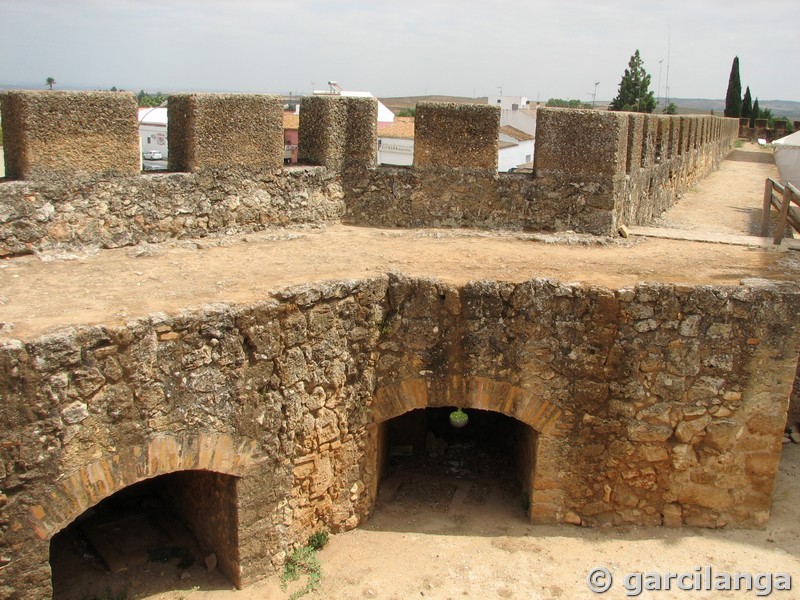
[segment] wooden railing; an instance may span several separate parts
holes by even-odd
[[[771,210],[773,206],[778,212],[778,216],[773,237],[773,244],[780,245],[787,224],[791,226],[796,232],[800,232],[800,207],[800,191],[790,183],[785,186],[768,177],[765,183],[765,190],[762,210],[761,227],[761,237],[768,237],[771,218]]]

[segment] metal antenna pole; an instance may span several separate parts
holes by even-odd
[[[671,40],[671,36],[668,28],[668,46],[667,67],[666,71],[665,98],[665,106],[668,107],[670,102],[669,89],[670,91],[669,82],[669,76],[670,58]]]
[[[662,68],[662,64],[664,59],[659,60],[659,77],[658,81],[657,98],[657,108],[660,103],[661,78]]]

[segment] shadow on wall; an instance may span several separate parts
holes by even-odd
[[[380,485],[375,507],[376,513],[370,520],[370,529],[433,532],[442,524],[422,519],[396,519],[391,516],[431,511],[442,514],[442,518],[454,518],[460,525],[469,520],[485,521],[490,515],[516,518],[528,524],[527,514],[530,507],[537,435],[531,427],[500,413],[487,410],[467,409],[468,421],[464,427],[454,427],[449,418],[454,408],[435,407],[413,410],[378,425],[378,458]],[[467,534],[467,530],[456,528],[454,534]]]
[[[134,598],[200,585],[207,589],[230,589],[231,584],[238,585],[238,547],[236,541],[236,478],[207,471],[184,471],[149,479],[124,488],[86,511],[50,540],[50,558],[54,600],[101,596],[109,591]],[[120,589],[111,588],[109,581],[114,582]]]

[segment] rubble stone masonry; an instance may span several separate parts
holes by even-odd
[[[339,222],[345,210],[342,186],[336,175],[322,168],[293,167],[285,170],[245,170],[233,168],[193,173],[172,173],[140,175],[130,178],[72,178],[55,181],[8,181],[0,184],[0,257],[54,250],[79,250],[89,248],[113,248],[148,243],[259,231],[272,227],[307,225],[320,226]]]
[[[164,240],[252,231],[283,225],[324,225],[339,222],[382,227],[475,227],[541,231],[570,230],[598,234],[615,234],[619,226],[651,223],[693,184],[719,165],[737,135],[735,118],[648,116],[565,109],[539,109],[534,174],[498,174],[496,168],[498,114],[495,107],[435,103],[421,106],[417,156],[411,169],[376,167],[377,105],[373,98],[304,97],[299,140],[300,159],[313,167],[282,169],[277,101],[272,96],[188,94],[170,97],[170,165],[175,174],[140,174],[135,100],[129,94],[103,93],[10,92],[2,95],[7,180],[0,181],[0,256],[58,248],[112,247]],[[68,112],[68,128],[52,116]]]
[[[769,513],[789,399],[798,363],[800,296],[797,286],[749,279],[737,287],[652,284],[616,289],[539,279],[516,284],[493,280],[454,285],[392,274],[368,279],[309,284],[280,291],[259,302],[148,315],[120,325],[64,328],[30,339],[0,339],[0,599],[47,598],[51,592],[49,540],[88,508],[129,485],[166,474],[173,502],[234,584],[244,585],[282,566],[288,553],[317,529],[350,530],[370,515],[380,479],[386,421],[416,408],[450,406],[498,411],[529,427],[519,466],[532,522],[584,525],[763,526]],[[189,95],[170,99],[171,166],[187,172],[140,174],[134,98],[130,94],[10,92],[2,96],[7,179],[0,182],[0,257],[56,249],[77,250],[245,232],[286,225],[453,226],[614,233],[619,225],[648,223],[724,158],[739,126],[735,119],[540,109],[534,174],[496,174],[496,108],[458,108],[439,104],[420,108],[422,152],[409,169],[375,167],[377,104],[370,98],[315,97],[303,99],[299,156],[315,166],[281,169],[275,98]],[[81,135],[104,157],[87,162]]]
[[[800,339],[797,322],[800,292],[760,281],[737,287],[646,285],[618,290],[538,279],[518,284],[485,281],[459,286],[392,275],[371,279],[299,286],[249,306],[215,305],[171,315],[159,313],[118,326],[68,328],[30,340],[3,339],[0,349],[0,549],[3,598],[47,597],[50,587],[48,540],[91,505],[132,483],[167,473],[200,470],[231,476],[204,508],[190,508],[207,516],[206,539],[217,541],[222,566],[235,583],[244,585],[281,566],[287,553],[320,526],[337,531],[353,528],[371,513],[380,474],[380,423],[409,410],[429,406],[457,406],[495,410],[529,425],[537,432],[535,471],[529,475],[530,518],[535,523],[725,526],[761,526],[767,521]],[[199,479],[193,485],[203,489],[216,481]],[[187,488],[183,502],[198,497]]]

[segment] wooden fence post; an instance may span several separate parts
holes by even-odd
[[[760,229],[760,233],[761,237],[767,237],[768,235],[771,212],[773,181],[768,177],[765,182],[765,187],[762,210]]]
[[[778,246],[781,242],[786,224],[788,214],[792,195],[788,185],[783,188],[782,200],[780,208],[778,220],[773,238],[773,244]]]

